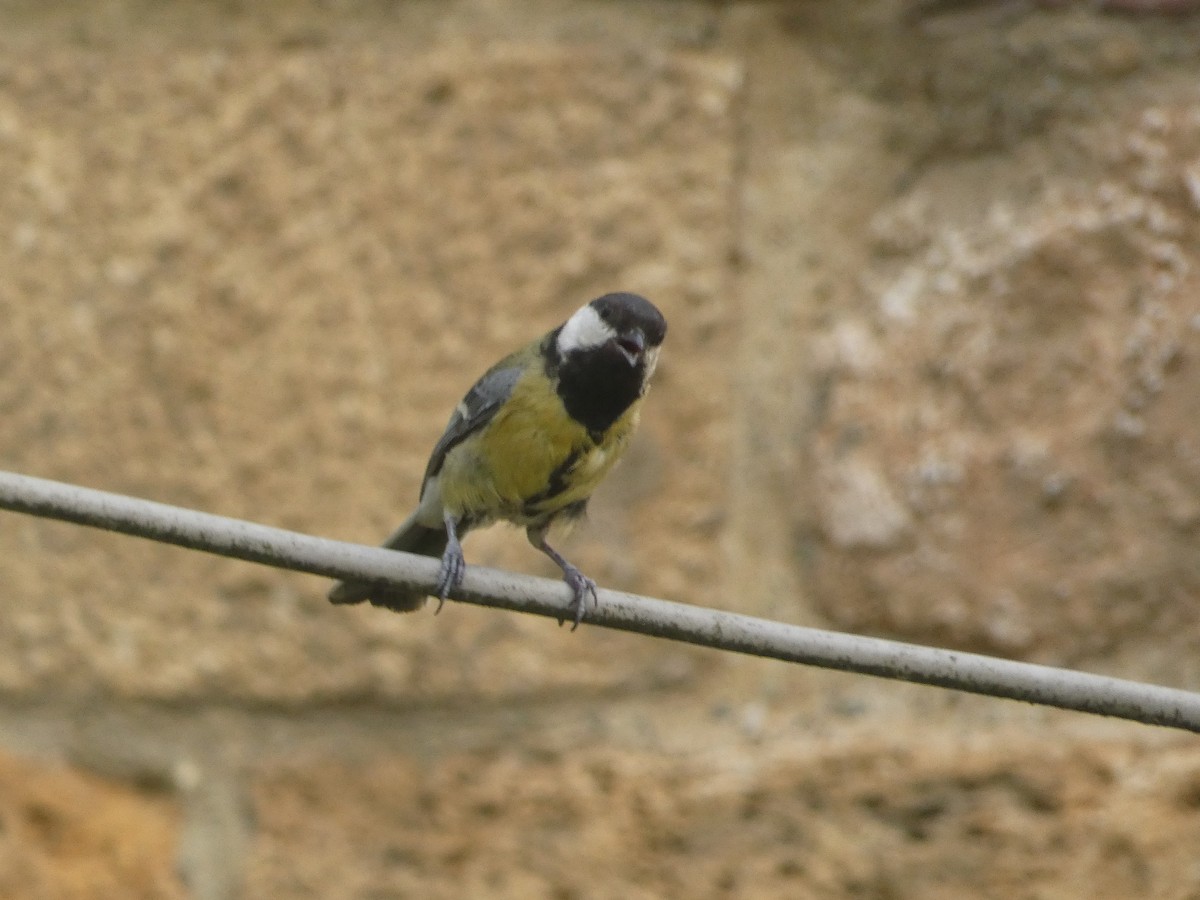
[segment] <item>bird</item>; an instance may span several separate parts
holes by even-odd
[[[619,292],[601,295],[578,309],[565,322],[493,365],[475,382],[453,412],[427,463],[416,508],[382,546],[441,559],[434,591],[440,612],[446,596],[462,582],[466,564],[460,540],[470,531],[501,521],[524,527],[529,543],[557,564],[572,594],[573,631],[582,622],[589,599],[598,608],[596,583],[549,544],[547,538],[552,524],[581,518],[595,489],[625,453],[639,420],[642,405],[668,328],[664,316],[652,302],[635,293]],[[416,611],[426,604],[427,592],[368,581],[349,580],[336,583],[327,596],[334,605],[365,602],[400,612]]]

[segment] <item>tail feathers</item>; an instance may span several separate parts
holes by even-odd
[[[422,592],[391,588],[376,582],[354,581],[345,581],[335,584],[327,596],[330,602],[336,604],[352,604],[368,601],[374,605],[388,608],[397,611],[413,611],[423,607],[427,596]],[[429,528],[416,522],[414,516],[400,526],[382,545],[387,548],[434,557],[441,557],[447,545],[447,536],[444,528]]]

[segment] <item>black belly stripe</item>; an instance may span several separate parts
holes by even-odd
[[[538,507],[561,494],[569,488],[568,477],[571,471],[578,463],[584,452],[582,448],[575,447],[563,462],[552,471],[545,488],[523,501],[522,508],[525,515],[533,515],[540,511]]]

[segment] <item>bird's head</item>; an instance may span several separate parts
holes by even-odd
[[[598,360],[602,359],[610,365],[640,372],[642,383],[648,381],[656,366],[660,348],[666,333],[666,322],[660,311],[645,298],[633,293],[610,293],[594,299],[571,316],[558,332],[556,343],[559,360],[564,363],[573,358],[589,357]]]

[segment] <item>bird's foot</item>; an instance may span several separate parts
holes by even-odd
[[[572,631],[576,630],[584,618],[589,594],[594,608],[599,608],[597,586],[594,580],[585,575],[576,567],[568,562],[562,566],[565,583],[572,589],[573,597],[569,608],[574,611]],[[560,628],[565,620],[560,617],[559,622]]]
[[[435,588],[435,593],[439,601],[435,614],[440,612],[450,591],[456,588],[461,582],[465,573],[466,564],[461,545],[456,536],[449,541],[441,559],[441,563]]]

